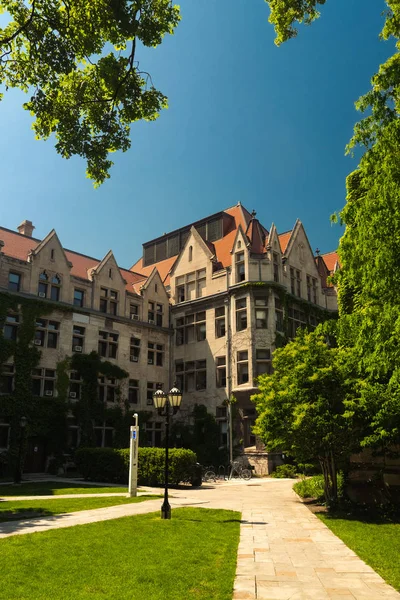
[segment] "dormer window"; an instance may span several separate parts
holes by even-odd
[[[244,252],[240,252],[236,253],[236,281],[237,283],[241,282],[245,280],[245,263]]]

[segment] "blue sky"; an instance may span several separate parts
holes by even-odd
[[[169,97],[170,108],[154,123],[139,123],[132,126],[132,147],[126,154],[116,153],[110,179],[97,191],[85,177],[85,162],[80,159],[63,160],[56,154],[52,140],[40,142],[34,140],[30,116],[20,107],[25,98],[18,92],[7,93],[0,107],[0,134],[1,180],[0,225],[14,229],[24,219],[31,219],[36,227],[34,234],[43,238],[54,226],[64,246],[101,258],[112,247],[120,266],[129,267],[140,255],[143,242],[241,201],[250,211],[254,208],[261,221],[268,229],[273,221],[281,232],[290,229],[298,217],[303,221],[312,246],[325,252],[336,248],[341,231],[339,226],[330,226],[329,216],[345,204],[345,176],[356,167],[356,161],[344,156],[344,148],[359,117],[354,108],[354,101],[369,88],[370,77],[393,51],[393,43],[378,41],[385,6],[384,0],[330,0],[322,9],[322,17],[310,27],[302,27],[298,37],[278,48],[274,44],[274,30],[268,22],[269,8],[263,0],[181,0],[182,20],[173,36],[167,37],[157,49],[140,49],[138,56],[142,68],[152,74],[155,85]]]

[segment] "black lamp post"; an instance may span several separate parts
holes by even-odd
[[[25,416],[21,417],[19,424],[20,426],[19,444],[18,457],[14,474],[14,483],[17,484],[21,483],[22,475],[22,464],[23,446],[25,435],[25,429],[27,424],[27,420]]]
[[[171,519],[171,508],[168,499],[168,484],[169,462],[169,458],[168,454],[169,448],[169,432],[170,416],[174,415],[179,409],[182,398],[182,392],[174,386],[167,395],[163,390],[157,390],[153,395],[154,406],[158,411],[158,415],[166,417],[165,453],[165,484],[164,501],[161,510],[161,519]]]

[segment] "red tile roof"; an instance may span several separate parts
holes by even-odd
[[[281,248],[282,253],[286,253],[285,252],[291,236],[292,234],[292,230],[288,231],[278,235],[279,240]]]
[[[41,240],[29,237],[7,229],[0,227],[0,238],[5,244],[2,249],[4,254],[23,261],[27,261],[30,250],[34,250],[40,244]],[[88,281],[90,270],[98,266],[101,261],[98,259],[69,250],[64,249],[68,261],[72,262],[71,275]],[[145,275],[136,273],[129,270],[120,268],[121,275],[127,281],[126,290],[135,292],[135,284],[141,284],[145,282],[147,278]]]
[[[147,266],[143,266],[143,258],[141,258],[131,267],[131,271],[135,271],[145,276],[146,278],[150,276],[155,267],[158,271],[163,282],[168,285],[169,281],[169,277],[168,275],[174,264],[178,255],[175,256],[171,257],[153,264]]]
[[[327,253],[321,255],[328,269],[331,273],[333,272],[337,263],[339,263],[339,257],[336,251],[335,251]]]

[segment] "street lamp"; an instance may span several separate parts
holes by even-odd
[[[20,427],[19,446],[18,457],[14,474],[14,483],[17,484],[21,483],[22,475],[22,464],[23,446],[25,435],[24,436],[26,425],[27,425],[27,421],[26,417],[22,416],[19,423]]]
[[[171,519],[171,508],[168,499],[168,481],[169,459],[168,453],[169,449],[169,432],[170,416],[176,414],[180,406],[182,398],[182,393],[178,388],[174,386],[167,395],[161,388],[153,394],[154,407],[158,410],[158,415],[166,417],[165,453],[165,484],[164,501],[161,508],[161,519]]]

